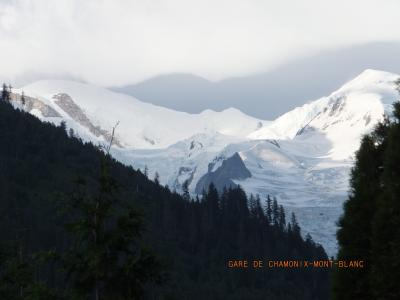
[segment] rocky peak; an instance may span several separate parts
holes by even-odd
[[[39,110],[43,117],[55,117],[53,118],[61,117],[60,114],[51,107],[43,102],[37,98],[29,97],[31,96],[24,95],[24,104],[22,100],[22,95],[17,93],[10,93],[11,101],[21,106],[24,110],[28,112],[32,112],[34,110]]]
[[[76,122],[88,129],[91,133],[98,137],[102,136],[107,142],[111,142],[111,133],[103,129],[99,126],[94,125],[86,115],[82,109],[78,106],[68,94],[64,93],[60,93],[53,96],[53,99],[55,99],[55,104],[57,105],[66,113]],[[116,146],[122,147],[118,139],[114,137],[113,142]]]

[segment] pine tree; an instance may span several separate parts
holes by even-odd
[[[274,200],[272,202],[272,222],[274,225],[278,225],[279,223],[279,207],[276,198],[274,198]]]
[[[43,282],[37,281],[34,276],[35,266],[38,263],[34,255],[30,255],[27,257],[23,252],[21,241],[14,241],[7,245],[3,245],[0,248],[0,299],[19,300],[34,300],[38,299],[43,300],[54,300],[59,299],[58,295]]]
[[[391,126],[387,117],[382,123],[378,124],[373,132],[362,139],[360,148],[356,154],[356,163],[351,173],[351,178],[350,182],[351,190],[349,198],[344,205],[344,213],[338,223],[339,227],[337,234],[339,246],[338,259],[343,260],[362,260],[366,262],[365,268],[337,269],[333,275],[333,299],[374,299],[373,292],[371,272],[371,267],[375,259],[375,255],[371,255],[371,251],[372,245],[371,238],[373,231],[372,225],[378,205],[376,200],[381,196],[383,186],[381,180],[384,156],[387,146],[387,135]]]
[[[370,255],[371,247],[370,242],[371,232],[371,223],[376,205],[376,199],[380,193],[379,177],[380,175],[380,157],[375,146],[375,141],[371,136],[367,136],[362,139],[360,148],[356,156],[356,164],[351,174],[351,193],[348,200],[344,206],[344,214],[339,222],[339,229],[337,233],[338,242],[340,246],[338,254],[338,259],[343,260],[353,260],[357,259],[366,261],[370,264],[372,258]],[[364,268],[354,268],[346,270],[339,269],[335,272],[334,281],[334,299],[371,299],[371,292],[369,274],[369,265]]]
[[[395,83],[396,89],[399,93],[400,95],[400,79],[399,77],[396,81],[395,79]]]
[[[69,135],[68,133],[69,137],[73,138],[74,136],[75,138],[75,133],[72,127],[71,129],[70,127],[69,131]]]
[[[249,207],[250,213],[252,216],[256,216],[256,200],[253,194],[250,194],[249,201]]]
[[[203,202],[206,208],[206,214],[205,219],[207,231],[211,228],[215,228],[217,224],[219,217],[219,205],[220,207],[219,200],[219,195],[217,190],[214,184],[212,182],[209,186],[208,192],[203,200]]]
[[[21,99],[22,106],[25,106],[26,102],[26,98],[24,93],[22,90]]]
[[[189,200],[190,200],[189,185],[189,181],[187,180],[186,179],[182,185],[182,195],[184,199]]]
[[[272,224],[272,201],[270,196],[268,195],[267,194],[267,199],[266,206],[265,211],[266,209],[266,214],[267,220],[269,224]]]
[[[160,184],[160,180],[159,182],[160,176],[158,172],[156,172],[154,178],[154,182],[158,185]]]
[[[141,236],[143,229],[143,225],[140,214],[125,201],[121,201],[117,196],[117,187],[114,180],[110,175],[105,160],[103,160],[98,185],[98,192],[93,196],[88,194],[84,180],[78,180],[78,190],[70,200],[69,215],[75,216],[66,226],[73,236],[74,244],[70,251],[62,255],[62,262],[65,272],[71,280],[72,291],[76,294],[72,297],[82,296],[97,300],[104,299],[134,299],[142,297],[145,283],[158,277],[158,264],[154,256],[142,245]]]
[[[290,223],[292,231],[294,234],[295,235],[300,236],[300,227],[297,221],[297,219],[294,213],[292,212],[291,216],[291,220]]]
[[[257,194],[255,201],[255,205],[256,217],[260,220],[266,221],[265,220],[265,215],[261,204],[261,200],[259,195]]]
[[[399,287],[400,271],[400,183],[400,101],[394,104],[394,118],[387,136],[387,146],[384,154],[383,170],[381,186],[383,186],[383,190],[377,198],[376,211],[372,225],[372,257],[373,263],[371,273],[372,293],[376,299],[400,299],[400,291]]]
[[[7,102],[9,102],[11,97],[11,89],[9,89],[9,87],[4,83],[3,83],[1,95],[1,100]]]
[[[280,205],[279,208],[279,215],[278,213],[279,217],[278,224],[281,229],[284,230],[286,229],[286,220],[285,213],[284,209],[282,205]]]
[[[67,128],[66,123],[64,120],[62,122],[61,120],[60,127],[63,131],[64,132],[66,132]]]

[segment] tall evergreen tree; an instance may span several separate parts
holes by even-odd
[[[249,201],[249,207],[250,213],[252,216],[256,216],[256,200],[253,194],[250,194]]]
[[[372,258],[370,254],[371,248],[370,240],[372,232],[371,223],[376,207],[376,199],[379,195],[381,191],[380,186],[380,172],[382,164],[381,159],[381,150],[375,145],[376,141],[372,136],[365,136],[362,140],[360,148],[356,155],[356,163],[351,174],[351,192],[348,200],[344,206],[344,213],[339,222],[339,228],[337,235],[339,246],[338,259],[343,260],[365,260],[367,263],[365,268],[338,269],[334,275],[334,282],[333,291],[334,299],[371,299],[371,291],[369,273],[370,263]]]
[[[266,221],[264,212],[261,204],[261,200],[259,195],[257,193],[257,195],[255,199],[255,210],[256,214],[255,214],[258,219],[264,221],[262,222]]]
[[[377,199],[376,212],[372,225],[372,260],[373,262],[371,276],[372,289],[371,289],[374,299],[400,299],[400,291],[399,287],[400,273],[400,101],[394,104],[394,118],[387,136],[387,145],[384,156],[382,182],[383,190]]]
[[[279,217],[278,224],[281,229],[284,230],[286,229],[286,220],[285,211],[282,205],[280,205],[279,208]]]
[[[207,229],[215,228],[217,226],[219,218],[219,209],[220,203],[218,191],[213,183],[212,182],[209,186],[208,192],[203,200],[203,202],[206,208],[206,213],[205,218],[207,225]]]
[[[4,101],[9,102],[11,98],[11,90],[4,82],[3,84],[1,94],[1,100]]]
[[[21,103],[24,107],[26,103],[26,97],[24,92],[22,90],[21,99]]]
[[[182,194],[184,199],[189,200],[190,200],[189,185],[189,181],[187,180],[186,179],[182,185]]]
[[[276,198],[274,198],[274,200],[272,202],[272,206],[271,210],[272,216],[272,222],[274,225],[278,225],[279,223],[279,217],[280,219],[279,212],[279,207]]]
[[[398,130],[398,123],[400,119],[400,106],[396,102],[394,113],[394,121],[387,118],[376,126],[373,132],[362,139],[360,148],[356,155],[356,162],[351,174],[350,186],[351,190],[348,201],[344,203],[344,213],[339,222],[339,228],[337,235],[339,246],[338,259],[345,260],[362,260],[366,262],[364,268],[337,269],[334,273],[333,279],[333,299],[398,299],[400,294],[392,294],[400,276],[395,269],[390,268],[399,256],[395,252],[399,250],[400,243],[393,242],[400,232],[395,230],[400,227],[400,219],[396,218],[400,212],[398,199],[400,195],[398,188],[399,174],[398,168],[400,161],[400,130]]]
[[[154,178],[154,182],[158,185],[160,184],[160,176],[158,172],[156,170]]]
[[[266,216],[269,224],[273,223],[272,222],[272,200],[270,196],[271,195],[267,195],[266,208],[265,207],[266,212]]]
[[[291,222],[290,220],[291,227],[293,231],[293,232],[300,233],[300,228],[298,224],[297,219],[294,213],[292,211],[291,218]]]
[[[21,245],[21,241],[13,241],[7,245],[3,244],[0,248],[0,299],[15,300],[55,300],[60,299],[55,292],[48,288],[46,284],[35,279],[35,264],[38,263],[34,255],[25,256]]]
[[[143,227],[141,216],[127,201],[121,201],[117,195],[117,186],[113,178],[109,174],[106,160],[102,159],[101,170],[98,182],[98,190],[94,196],[88,194],[84,180],[78,180],[79,189],[69,201],[69,214],[73,216],[66,228],[71,232],[74,241],[72,249],[62,255],[61,260],[66,273],[71,280],[71,290],[75,293],[73,297],[88,297],[95,300],[118,299],[136,299],[143,296],[144,287],[147,282],[156,279],[158,275],[158,264],[154,256],[142,245],[141,238]]]

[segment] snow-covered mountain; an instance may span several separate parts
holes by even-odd
[[[226,135],[244,137],[264,125],[258,120],[244,114],[237,109],[231,108],[218,113],[210,110],[195,115],[175,111],[143,102],[127,95],[116,93],[106,89],[76,82],[56,80],[46,80],[37,82],[27,86],[23,87],[23,91],[29,96],[36,98],[52,108],[71,126],[76,128],[78,132],[92,133],[87,124],[80,122],[81,117],[87,118],[93,125],[109,131],[118,122],[117,138],[120,142],[122,148],[137,149],[157,149],[164,148],[200,132],[216,132]],[[48,119],[35,109],[34,113],[41,118]],[[99,134],[97,138],[103,136]],[[78,107],[81,111],[77,112]]]
[[[126,95],[90,85],[75,82],[52,80],[37,82],[13,92],[14,105],[24,109],[44,120],[58,124],[63,120],[81,138],[98,143],[106,143],[110,140],[112,129],[118,122],[112,154],[122,162],[142,169],[147,166],[152,177],[157,170],[161,182],[179,191],[186,180],[192,193],[200,192],[211,180],[219,185],[240,184],[250,193],[259,193],[263,198],[268,194],[275,196],[290,211],[295,211],[305,232],[309,232],[317,242],[321,242],[330,254],[334,254],[336,247],[335,236],[336,226],[348,189],[349,172],[362,135],[368,132],[382,119],[385,112],[390,112],[391,105],[398,96],[393,83],[400,76],[382,71],[367,70],[330,95],[308,103],[285,114],[273,121],[260,120],[246,115],[234,108],[218,112],[207,110],[199,114],[183,113],[145,103]],[[25,106],[21,102],[22,89],[26,95]]]
[[[377,121],[381,119],[385,111],[391,111],[391,105],[398,95],[392,82],[400,76],[386,72],[371,70],[366,70],[357,77],[329,96],[320,99],[293,110],[283,115],[272,123],[264,126],[249,136],[252,138],[257,138],[294,139],[301,135],[309,138],[316,135],[315,133],[323,134],[327,140],[331,143],[328,154],[331,158],[338,159],[344,159],[353,155],[354,151],[357,150],[360,135],[370,131]],[[307,134],[310,130],[315,132],[313,134]]]

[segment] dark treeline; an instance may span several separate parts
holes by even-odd
[[[347,260],[365,260],[365,267],[356,269],[339,269],[334,273],[333,290],[333,299],[400,299],[400,290],[399,286],[400,278],[400,102],[395,102],[393,116],[378,124],[373,132],[362,139],[361,146],[356,156],[356,163],[351,175],[351,193],[344,207],[344,214],[339,222],[339,230],[337,234],[339,245],[338,259]],[[396,84],[400,93],[400,79]]]
[[[138,171],[119,163],[90,143],[84,143],[78,138],[66,133],[65,125],[57,126],[43,123],[27,113],[15,109],[5,101],[0,101],[0,230],[1,237],[0,270],[0,299],[259,299],[327,299],[329,271],[300,269],[228,269],[228,260],[239,259],[253,260],[296,259],[306,260],[327,259],[322,247],[314,243],[310,237],[303,239],[294,214],[287,223],[284,209],[271,199],[266,201],[252,196],[248,199],[241,187],[225,190],[220,196],[212,185],[199,199],[190,199],[189,195],[180,196]]]

